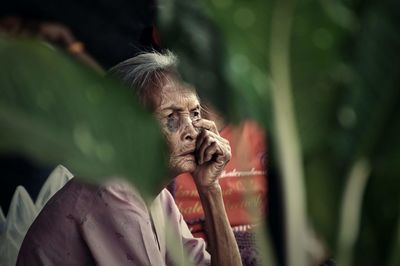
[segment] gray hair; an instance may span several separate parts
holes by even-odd
[[[157,52],[143,53],[122,62],[113,67],[109,71],[110,75],[120,80],[136,93],[142,103],[147,107],[154,108],[154,103],[150,102],[152,101],[151,96],[155,94],[157,89],[159,89],[168,77],[177,78],[179,77],[177,66],[178,63],[177,58],[172,52],[168,51],[162,54]]]

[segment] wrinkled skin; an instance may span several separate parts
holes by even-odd
[[[174,175],[189,171],[195,179],[196,184],[204,187],[216,185],[215,184],[224,167],[231,157],[231,152],[229,142],[220,136],[214,122],[201,118],[201,110],[200,103],[196,94],[193,90],[178,83],[171,79],[166,79],[159,93],[160,98],[158,106],[155,111],[157,117],[161,124],[162,130],[167,140],[170,150],[170,155],[169,166]]]

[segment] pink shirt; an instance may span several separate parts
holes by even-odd
[[[210,257],[205,248],[205,242],[201,239],[193,238],[176,205],[170,193],[164,189],[154,201],[149,210],[139,193],[129,185],[119,182],[101,186],[86,184],[73,179],[52,197],[31,226],[22,244],[17,261],[17,265],[158,265],[174,265],[172,253],[177,254],[178,264],[184,263],[184,249],[195,265],[210,265]],[[174,250],[166,249],[173,246]]]

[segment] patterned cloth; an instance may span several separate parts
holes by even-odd
[[[258,265],[257,252],[251,228],[258,223],[257,219],[264,219],[267,199],[267,178],[266,165],[267,157],[266,153],[267,147],[265,141],[265,133],[254,121],[246,121],[237,127],[229,126],[225,127],[219,134],[230,142],[232,157],[230,161],[225,167],[223,172],[219,180],[222,190],[225,206],[230,224],[235,234],[242,257],[242,261],[244,265]],[[203,238],[207,241],[207,234],[204,224],[204,214],[196,187],[190,174],[186,173],[178,176],[175,180],[169,187],[182,214],[190,229],[194,236]],[[258,214],[260,217],[251,217],[251,210]]]
[[[261,262],[259,255],[259,251],[255,248],[256,245],[254,233],[249,231],[237,231],[239,232],[234,232],[235,237],[240,251],[240,253],[242,260],[243,265],[249,266],[262,265]]]

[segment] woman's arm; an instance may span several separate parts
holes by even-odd
[[[196,150],[196,154],[198,166],[194,172],[193,176],[200,198],[204,211],[206,228],[208,235],[209,250],[211,254],[211,264],[220,266],[225,265],[242,265],[239,250],[231,228],[229,222],[223,202],[222,191],[218,179],[222,172],[224,167],[231,157],[231,151],[228,141],[220,137],[214,122],[203,119],[193,123],[201,132],[197,139]]]

